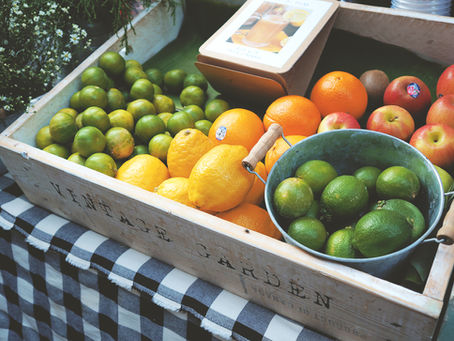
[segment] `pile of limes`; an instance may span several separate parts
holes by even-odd
[[[208,82],[201,73],[190,73],[178,68],[164,72],[156,68],[145,69],[137,60],[126,60],[117,52],[109,51],[101,54],[97,65],[88,67],[81,73],[81,88],[70,97],[68,107],[62,108],[51,118],[49,124],[38,131],[35,138],[36,146],[46,151],[114,177],[118,169],[124,162],[139,154],[149,154],[166,163],[167,151],[174,136],[183,129],[192,128],[199,130],[207,135],[214,120],[231,106],[224,99],[216,98],[208,101],[207,90]]]
[[[289,236],[306,247],[336,257],[347,258],[376,257],[388,254],[403,248],[418,239],[426,229],[424,214],[418,206],[421,186],[418,176],[409,168],[395,165],[382,169],[369,165],[362,166],[350,174],[339,174],[329,162],[322,160],[309,160],[300,165],[292,176],[280,181],[273,194],[273,206],[281,225],[285,227]]]

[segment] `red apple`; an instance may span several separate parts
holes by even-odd
[[[453,128],[454,128],[454,93],[452,94],[448,94],[443,96],[439,98],[433,103],[429,109],[426,119],[426,124],[446,124]]]
[[[436,93],[437,97],[445,96],[448,94],[454,94],[454,64],[445,69],[438,79],[437,84]]]
[[[331,130],[340,129],[359,129],[360,125],[356,118],[348,113],[342,112],[336,112],[328,114],[324,117],[319,125],[317,133],[319,133]]]
[[[393,79],[386,89],[383,98],[383,105],[397,105],[402,107],[408,111],[413,117],[415,121],[422,120],[425,116],[431,104],[431,94],[429,89],[425,83],[420,79],[414,76],[400,76],[400,77]]]
[[[412,136],[409,143],[424,154],[433,164],[445,169],[450,169],[454,164],[454,129],[447,125],[441,124],[430,124],[428,125],[424,125],[415,131]]]
[[[409,140],[415,129],[415,123],[411,114],[405,109],[396,105],[385,105],[374,110],[369,117],[367,122],[366,129],[372,130],[392,135],[405,141]]]

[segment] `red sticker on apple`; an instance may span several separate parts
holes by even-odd
[[[409,84],[406,89],[408,94],[412,97],[415,98],[417,98],[419,95],[421,91],[421,90],[420,86],[416,83],[413,82]]]

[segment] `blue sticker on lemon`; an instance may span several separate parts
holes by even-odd
[[[416,98],[418,97],[421,91],[421,90],[420,86],[416,83],[412,82],[407,87],[407,92],[411,97]]]
[[[224,126],[220,126],[216,131],[216,132],[215,136],[218,141],[222,141],[225,137],[226,136],[227,128]]]

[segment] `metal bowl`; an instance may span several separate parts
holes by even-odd
[[[340,129],[317,134],[308,137],[288,149],[274,165],[267,179],[265,190],[265,203],[272,220],[284,237],[285,241],[321,258],[342,263],[382,278],[386,277],[393,269],[407,258],[415,248],[429,236],[437,225],[443,213],[445,199],[441,179],[430,161],[420,152],[409,144],[399,139],[389,135],[373,131],[361,129]],[[303,163],[313,159],[324,160],[332,164],[339,174],[351,174],[360,167],[368,165],[384,169],[388,167],[397,165],[407,167],[416,173],[421,183],[421,188],[417,204],[425,216],[427,228],[421,237],[404,248],[389,254],[380,257],[351,259],[335,257],[311,249],[296,241],[287,234],[287,222],[277,214],[273,206],[273,193],[280,182],[286,178],[294,176],[296,169]]]

